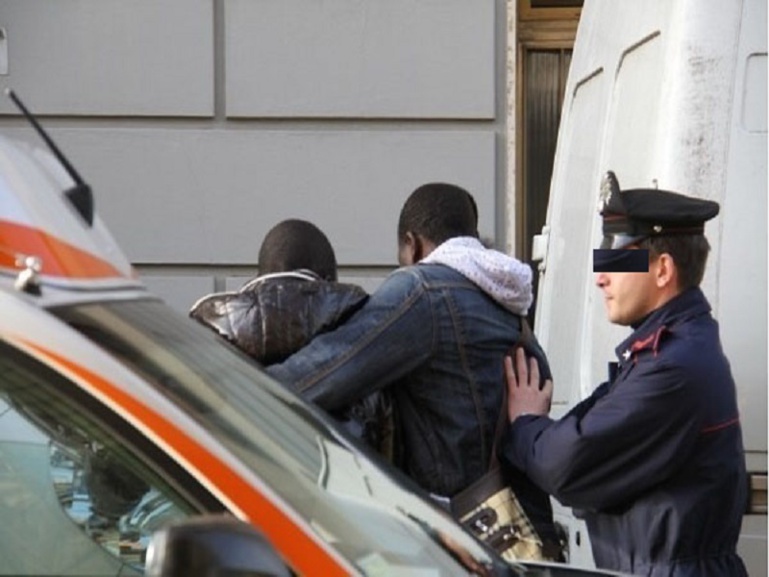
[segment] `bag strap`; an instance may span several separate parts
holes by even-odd
[[[490,472],[499,467],[499,461],[497,455],[497,450],[498,444],[504,432],[507,422],[507,412],[508,396],[507,383],[503,382],[503,387],[502,402],[495,430],[492,447],[489,469]],[[520,332],[519,337],[514,346],[506,354],[512,356],[514,362],[516,350],[520,347],[524,347],[532,341],[532,332],[526,316],[520,316]]]

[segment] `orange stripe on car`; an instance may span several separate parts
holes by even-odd
[[[119,277],[123,278],[126,276],[108,262],[67,242],[36,228],[8,221],[0,220],[0,268],[19,269],[18,256],[35,256],[40,258],[42,266],[41,274],[60,277],[98,279]]]
[[[215,455],[176,425],[108,380],[68,359],[39,345],[23,339],[24,343],[52,362],[73,374],[86,384],[91,386],[123,410],[137,419],[159,439],[173,449],[223,494],[230,501],[235,504],[252,523],[266,534],[270,541],[295,570],[304,575],[316,574],[327,576],[350,575],[342,561],[337,559],[306,533],[272,501]]]

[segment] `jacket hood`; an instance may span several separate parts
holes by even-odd
[[[526,315],[533,301],[532,286],[532,272],[529,266],[514,258],[496,250],[486,248],[476,237],[455,237],[444,242],[420,262],[427,264],[442,264],[455,270],[472,282],[502,306],[515,314]]]

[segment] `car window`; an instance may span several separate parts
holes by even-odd
[[[198,512],[154,470],[148,462],[135,456],[125,441],[126,430],[117,431],[105,424],[92,406],[85,407],[63,392],[73,386],[66,378],[19,351],[0,343],[0,519],[0,575],[119,576],[142,575],[147,548],[152,532],[168,523]]]
[[[492,563],[486,552],[444,512],[431,505],[414,484],[381,462],[375,462],[335,428],[328,417],[293,394],[258,368],[256,363],[209,330],[175,312],[161,302],[151,299],[74,304],[51,309],[52,313],[108,352],[182,409],[256,475],[298,517],[315,538],[328,544],[364,574],[432,567],[436,574],[453,575],[462,573],[455,554],[446,547],[446,537],[485,563]]]

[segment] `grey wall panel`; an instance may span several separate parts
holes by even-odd
[[[480,234],[494,238],[495,158],[495,134],[493,130],[443,131],[286,131],[167,129],[84,129],[58,128],[50,132],[95,191],[98,210],[133,263],[183,264],[254,265],[263,235],[280,220],[293,217],[314,221],[329,236],[341,265],[394,265],[396,261],[396,224],[402,204],[414,188],[428,181],[449,181],[465,187],[474,194],[480,209]],[[3,132],[36,141],[29,129],[13,128]]]
[[[213,4],[211,0],[73,0],[0,0],[0,26],[6,29],[8,50],[8,74],[0,77],[0,87],[12,87],[22,96],[28,106],[39,114],[212,116],[214,91]],[[5,98],[0,98],[0,113],[17,112],[14,106]]]
[[[389,272],[383,272],[379,274],[367,274],[357,273],[352,269],[347,271],[340,271],[338,282],[356,284],[361,287],[369,293],[373,293],[382,283]],[[225,290],[230,291],[237,291],[249,280],[254,276],[232,276],[226,278],[225,285]]]
[[[210,268],[211,275],[199,274],[182,274],[174,275],[172,270],[162,274],[158,274],[145,271],[138,267],[139,274],[142,281],[154,295],[158,296],[178,312],[186,316],[190,308],[198,299],[215,292],[214,274],[218,271],[214,268]],[[380,276],[360,275],[351,273],[340,277],[340,282],[357,284],[370,293],[374,292],[385,278],[386,274]],[[236,291],[254,276],[224,276],[225,286],[224,291]]]
[[[212,277],[197,275],[181,275],[177,276],[169,275],[159,275],[143,274],[140,266],[138,270],[142,281],[153,294],[161,298],[170,306],[179,312],[186,315],[193,303],[202,296],[213,292],[214,284]]]
[[[370,294],[376,291],[388,275],[385,272],[380,275],[356,275],[354,272],[340,274],[339,281],[342,282],[356,284],[360,286]]]
[[[225,291],[236,291],[240,289],[245,283],[255,277],[258,273],[257,271],[254,275],[244,276],[229,276],[225,277],[225,281],[224,288]]]
[[[494,118],[494,0],[325,0],[321,2],[301,0],[225,0],[226,44],[226,109],[229,116],[461,118]]]

